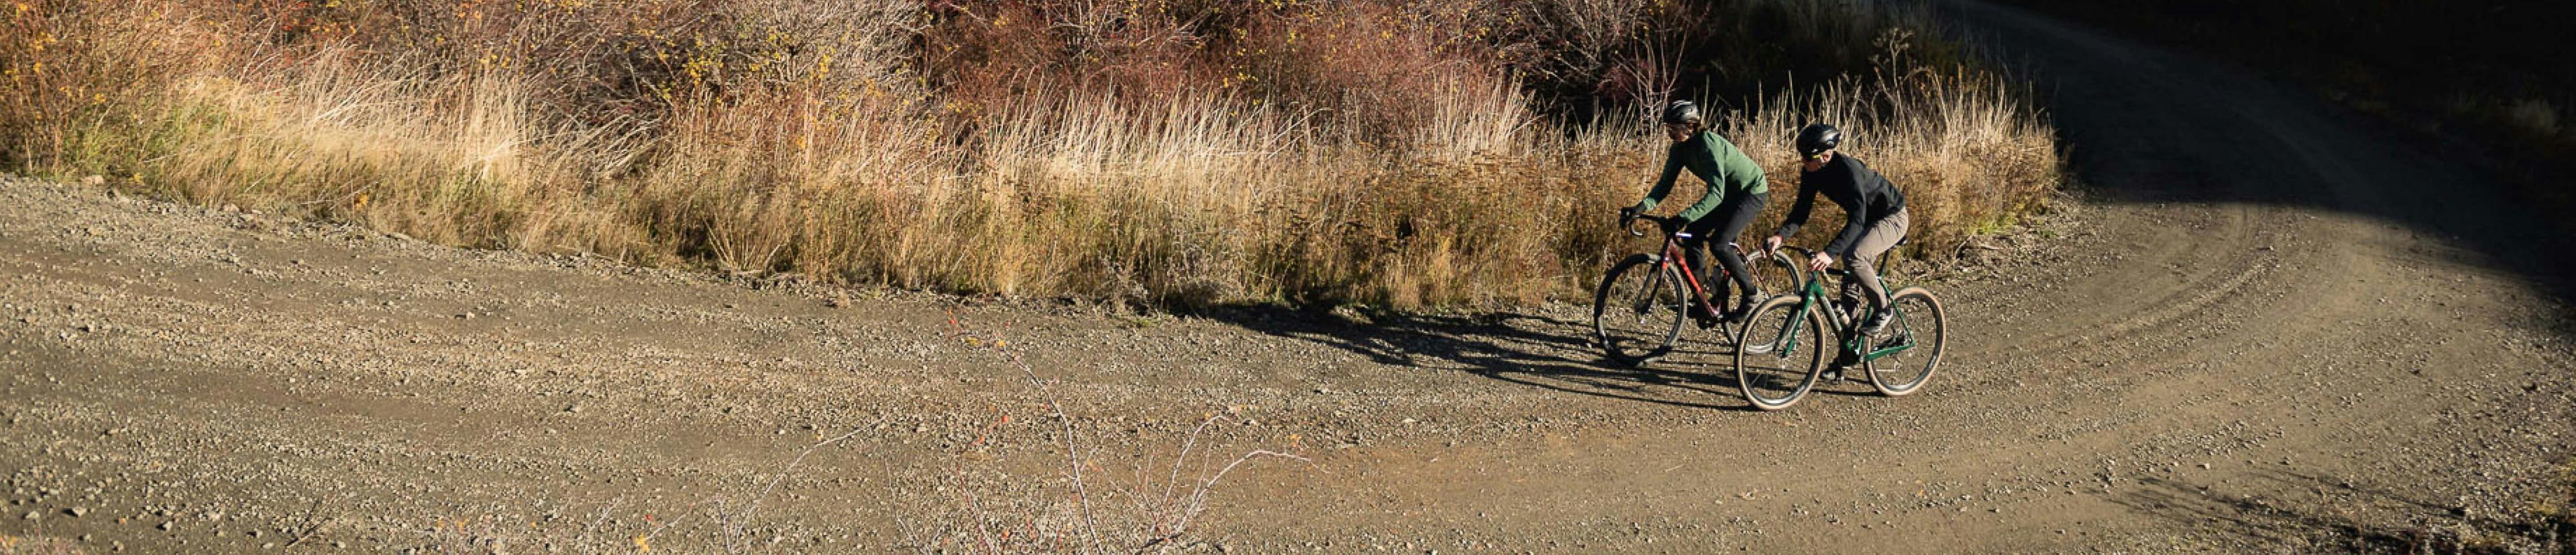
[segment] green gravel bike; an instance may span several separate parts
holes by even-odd
[[[1858,324],[1870,316],[1868,308],[1840,309],[1823,284],[1826,274],[1850,280],[1847,270],[1834,269],[1807,276],[1796,288],[1797,294],[1768,299],[1749,311],[1737,336],[1735,368],[1744,397],[1756,408],[1774,412],[1794,405],[1830,373],[1837,374],[1845,367],[1857,364],[1868,382],[1883,396],[1904,396],[1918,391],[1936,372],[1946,338],[1946,320],[1938,297],[1924,287],[1906,287],[1892,291],[1888,310],[1894,311],[1888,325],[1877,334],[1862,334]],[[1804,260],[1814,251],[1795,247],[1782,248],[1798,253],[1789,259]],[[1882,254],[1878,268],[1889,268],[1890,255]],[[1882,270],[1882,280],[1895,273]]]

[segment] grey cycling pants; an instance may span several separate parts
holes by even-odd
[[[1878,219],[1860,236],[1845,262],[1851,276],[1845,281],[1841,297],[1851,306],[1856,306],[1857,296],[1854,285],[1866,294],[1871,307],[1884,310],[1889,304],[1889,295],[1879,277],[1877,265],[1878,259],[1903,239],[1910,226],[1910,218],[1906,209],[1900,209],[1894,213]]]

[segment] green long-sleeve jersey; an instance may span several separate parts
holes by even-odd
[[[1669,194],[1681,171],[1687,169],[1708,184],[1709,191],[1696,202],[1678,215],[1682,220],[1695,221],[1713,210],[1731,194],[1767,194],[1767,181],[1760,167],[1733,144],[1710,131],[1704,131],[1691,139],[1670,146],[1666,165],[1659,179],[1637,207],[1639,212],[1651,210]]]

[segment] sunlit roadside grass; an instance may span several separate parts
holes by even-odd
[[[0,114],[7,166],[184,200],[355,222],[440,243],[488,248],[590,252],[636,263],[753,273],[792,272],[826,280],[965,293],[1065,297],[1166,306],[1275,301],[1417,306],[1526,304],[1578,296],[1622,244],[1610,214],[1642,193],[1662,153],[1645,116],[1685,72],[1744,71],[1729,82],[1760,83],[1762,72],[1842,63],[1849,75],[1754,98],[1702,98],[1730,109],[1721,130],[1767,165],[1782,197],[1794,190],[1785,141],[1799,123],[1830,119],[1853,131],[1851,151],[1900,181],[1914,200],[1918,252],[1937,255],[1970,233],[2029,209],[2056,184],[2056,148],[2048,126],[2017,90],[1916,31],[1920,18],[1795,0],[1735,0],[1680,13],[1659,4],[1492,0],[1491,12],[1420,11],[1399,0],[1355,3],[960,3],[769,1],[721,4],[498,1],[255,2],[216,5],[168,0],[104,3],[43,0],[14,4],[0,46],[8,71]],[[1791,59],[1766,54],[1694,32],[1747,32],[1798,45]],[[1591,117],[1572,117],[1567,83],[1593,82]]]

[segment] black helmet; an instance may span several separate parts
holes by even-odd
[[[1702,122],[1703,118],[1699,109],[1694,103],[1684,100],[1674,100],[1662,112],[1661,121],[1665,124],[1689,124]]]
[[[1814,123],[1806,126],[1800,130],[1795,140],[1797,150],[1804,156],[1813,156],[1823,152],[1836,149],[1842,137],[1840,131],[1831,125],[1822,123]]]

